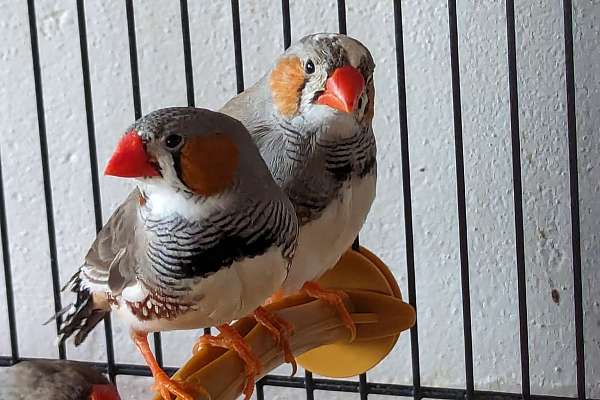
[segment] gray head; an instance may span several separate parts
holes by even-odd
[[[0,368],[0,399],[4,400],[29,399],[78,400],[100,399],[109,400],[120,400],[119,396],[116,390],[102,374],[90,367],[78,362],[60,360],[38,360],[21,362],[9,368]]]
[[[166,185],[205,197],[219,194],[232,187],[239,180],[241,173],[260,178],[271,177],[246,129],[239,121],[224,114],[204,109],[187,107],[174,107],[154,111],[139,119],[126,131],[109,161],[105,170],[106,175],[142,179],[147,185]]]
[[[341,34],[320,33],[307,36],[294,43],[276,62],[269,76],[268,81],[276,115],[283,119],[290,120],[300,117],[310,119],[352,119],[354,123],[364,126],[370,124],[373,116],[374,88],[373,83],[374,61],[368,49],[357,40]]]

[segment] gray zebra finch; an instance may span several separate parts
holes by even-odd
[[[271,70],[253,86],[229,101],[220,111],[237,118],[247,127],[275,179],[293,203],[300,225],[297,250],[289,273],[278,296],[301,290],[313,297],[320,298],[334,305],[355,337],[356,329],[344,304],[342,292],[323,289],[314,281],[335,265],[343,253],[348,250],[365,221],[376,193],[376,143],[371,123],[374,111],[373,59],[368,49],[357,40],[338,34],[314,34],[303,38],[293,44],[275,63]]]
[[[62,360],[37,360],[33,361],[23,361],[10,367],[0,368],[0,400],[20,400],[33,399],[56,400],[120,400],[116,388],[100,373],[95,369],[82,363]]]
[[[86,256],[84,262],[65,287],[77,295],[75,302],[60,313],[64,319],[59,330],[60,342],[73,335],[75,345],[79,345],[102,318],[112,310],[128,324],[133,340],[152,371],[157,388],[165,400],[174,394],[187,400],[193,398],[181,384],[170,379],[157,363],[148,345],[147,334],[151,332],[217,326],[222,335],[202,342],[234,349],[246,364],[247,378],[243,393],[250,398],[256,376],[260,371],[260,363],[239,334],[227,324],[255,311],[256,319],[271,331],[278,343],[291,332],[288,324],[259,306],[280,287],[288,271],[295,248],[298,228],[293,206],[273,180],[257,149],[243,125],[229,116],[203,109],[182,107],[157,110],[136,121],[123,136],[105,170],[106,175],[137,178],[137,187],[117,209],[99,233]]]

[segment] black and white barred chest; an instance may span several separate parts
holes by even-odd
[[[366,176],[376,174],[376,144],[372,130],[368,128],[346,139],[326,140],[320,139],[316,140],[309,153],[304,155],[304,165],[299,169],[299,173],[293,176],[291,180],[286,183],[284,189],[294,205],[300,224],[302,225],[319,217],[323,210],[340,195],[341,190],[348,181],[355,178],[361,179]],[[297,151],[302,151],[298,146]],[[299,153],[294,156],[299,157]]]
[[[276,202],[249,207],[234,214],[218,215],[200,222],[192,221],[176,214],[166,218],[145,217],[144,223],[147,239],[146,257],[147,265],[142,272],[144,280],[161,291],[185,292],[191,289],[190,282],[203,278],[246,258],[252,258],[263,254],[274,246],[280,246],[283,256],[291,258],[294,244],[292,216],[285,209],[282,203]]]

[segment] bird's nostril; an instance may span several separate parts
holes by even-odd
[[[361,109],[363,105],[363,99],[364,98],[360,97],[358,103],[358,109]]]

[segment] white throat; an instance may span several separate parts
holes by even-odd
[[[145,197],[146,202],[142,210],[143,213],[154,218],[164,218],[176,213],[189,220],[196,220],[203,219],[213,214],[214,210],[228,207],[231,201],[230,196],[226,193],[209,197],[202,197],[164,185],[146,184],[140,184],[139,187]]]
[[[302,119],[303,124],[310,129],[312,124],[319,132],[319,138],[327,140],[336,140],[349,138],[355,135],[361,129],[353,114],[339,112],[331,109],[330,107],[322,105],[313,105],[306,110]]]

